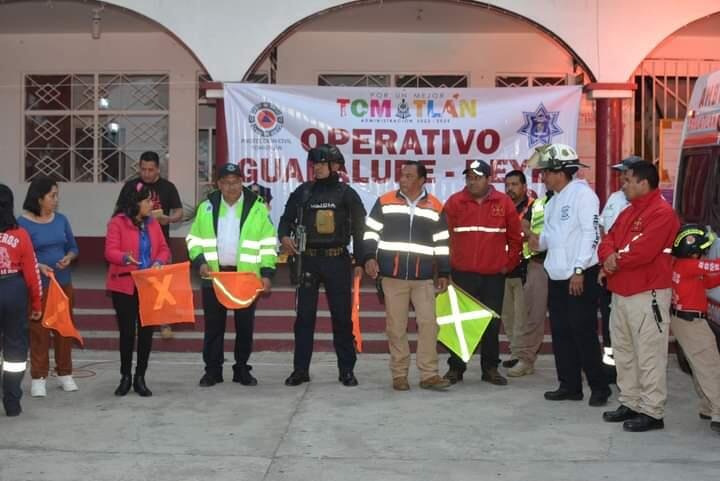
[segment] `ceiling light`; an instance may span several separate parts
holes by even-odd
[[[93,8],[93,12],[91,28],[91,32],[92,38],[96,40],[100,38],[101,34],[101,13],[104,8],[105,7],[101,6],[96,8]]]

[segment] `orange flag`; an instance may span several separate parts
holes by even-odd
[[[137,289],[139,300],[140,319],[142,327],[181,323],[195,323],[194,313],[193,294],[190,279],[189,262],[173,264],[133,271],[131,273]]]
[[[84,343],[83,339],[75,327],[71,319],[70,304],[69,299],[58,283],[54,275],[50,273],[49,278],[50,282],[48,288],[44,314],[42,320],[43,327],[54,330],[63,337],[70,337],[76,339],[82,347]]]
[[[352,316],[351,316],[353,327],[353,333],[355,340],[357,352],[362,352],[362,336],[360,326],[360,318],[359,314],[360,306],[360,285],[361,275],[354,276],[353,289]]]
[[[264,289],[262,281],[256,274],[248,272],[211,272],[210,275],[212,279],[213,287],[216,296],[219,302],[228,309],[242,309],[250,307],[257,297]]]

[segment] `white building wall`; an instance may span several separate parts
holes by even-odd
[[[443,74],[448,73],[469,74],[471,87],[495,87],[495,75],[530,74],[564,75],[573,72],[572,60],[567,52],[546,36],[539,34],[437,34],[350,32],[299,32],[291,37],[278,48],[278,84],[317,85],[317,76],[321,73],[406,73]]]
[[[197,75],[201,67],[186,49],[165,33],[135,33],[131,34],[103,34],[100,40],[92,40],[88,34],[45,35],[0,35],[0,126],[0,180],[12,188],[16,196],[16,205],[18,212],[27,189],[23,176],[23,74],[30,74],[114,72],[133,73],[153,72],[168,73],[170,77],[169,154],[168,177],[179,189],[183,202],[190,204],[195,203]],[[77,236],[104,236],[106,224],[112,212],[121,184],[101,183],[64,183],[60,185],[61,210],[70,215],[73,228]],[[182,235],[182,228],[172,230],[174,236]]]
[[[566,43],[588,66],[599,82],[626,82],[643,59],[663,40],[688,23],[720,11],[719,0],[486,0],[479,5],[492,5],[526,17],[552,32]],[[214,0],[210,2],[200,2],[196,0],[114,0],[109,2],[140,13],[156,21],[171,31],[194,52],[216,81],[240,81],[259,54],[279,36],[298,22],[326,9],[347,4],[348,0]],[[447,1],[448,8],[453,8],[453,2]]]

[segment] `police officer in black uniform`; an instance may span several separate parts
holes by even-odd
[[[313,163],[315,180],[302,184],[290,195],[278,227],[278,236],[286,253],[300,257],[301,268],[297,287],[297,315],[294,329],[295,337],[294,370],[284,383],[289,386],[296,386],[310,381],[309,369],[313,348],[319,285],[324,284],[333,325],[333,341],[338,360],[339,380],[344,386],[356,386],[358,382],[353,372],[356,356],[351,317],[351,288],[354,262],[346,249],[352,235],[354,259],[362,259],[361,247],[366,212],[358,193],[347,184],[340,181],[337,171],[345,162],[342,154],[335,145],[323,144],[309,151],[308,160]],[[298,253],[297,225],[305,226],[306,244],[304,253]],[[354,268],[357,274],[362,275],[362,268],[358,262]]]

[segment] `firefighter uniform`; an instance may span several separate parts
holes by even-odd
[[[522,243],[521,227],[513,201],[504,193],[497,191],[491,185],[485,197],[479,202],[472,196],[467,188],[450,196],[444,208],[450,234],[451,278],[455,284],[498,314],[502,309],[506,274],[513,271],[520,262]],[[487,327],[480,344],[481,356],[482,379],[497,385],[507,385],[507,380],[498,373],[499,357],[499,333],[500,319],[494,318]],[[444,376],[452,382],[461,381],[467,365],[458,355],[451,353],[448,362],[450,369]],[[464,173],[470,172],[481,177],[491,177],[490,165],[481,161],[474,161]]]
[[[698,258],[706,253],[714,241],[714,235],[707,232],[704,227],[690,224],[682,228],[673,245],[673,291],[671,313],[671,330],[682,348],[691,367],[694,386],[700,400],[699,413],[702,418],[711,418],[711,429],[720,433],[720,355],[715,336],[707,322],[708,303],[706,290],[720,286],[720,261]]]
[[[679,221],[671,206],[663,199],[659,189],[655,188],[630,200],[630,206],[623,211],[599,246],[599,256],[604,265],[612,256],[616,261],[617,270],[608,272],[607,285],[612,294],[610,328],[616,365],[620,407],[615,411],[603,413],[606,422],[625,422],[623,428],[632,432],[663,428],[664,408],[667,396],[666,373],[672,278],[672,262],[670,250],[679,228]],[[632,170],[641,168],[638,162]]]
[[[358,384],[353,372],[356,361],[356,355],[351,316],[353,260],[347,249],[351,236],[353,241],[353,253],[358,267],[362,261],[362,239],[366,212],[358,193],[346,183],[341,182],[337,173],[331,172],[328,177],[304,183],[291,194],[287,202],[278,227],[278,238],[290,237],[301,218],[307,235],[306,250],[301,254],[302,270],[297,290],[297,315],[294,328],[295,342],[293,372],[286,382],[287,386],[309,381],[309,368],[312,357],[319,288],[320,284],[324,285],[332,321],[333,340],[341,382],[349,387]],[[335,146],[323,145],[308,152],[310,162],[344,163],[342,155]]]
[[[38,266],[29,234],[23,229],[16,225],[13,213],[12,191],[4,185],[0,185],[0,210],[2,210],[2,221],[6,224],[11,220],[13,225],[7,226],[5,230],[0,232],[0,337],[2,341],[2,351],[3,359],[1,375],[2,379],[3,405],[7,416],[18,416],[21,412],[20,402],[22,395],[21,383],[27,366],[28,336],[28,301],[32,312],[40,313],[41,309],[41,301],[42,289]]]

